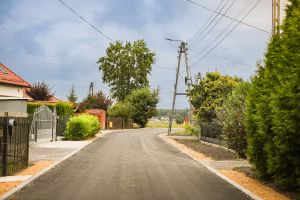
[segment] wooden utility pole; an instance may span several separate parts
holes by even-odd
[[[279,26],[280,28],[280,0],[272,0],[272,28],[273,34],[276,33],[278,34],[280,31]]]
[[[179,93],[177,92],[178,80],[180,70],[180,66],[182,54],[184,54],[186,68],[186,72],[185,83],[188,87],[188,91],[190,91],[190,87],[192,83],[191,74],[190,68],[189,68],[187,60],[187,48],[186,45],[188,44],[182,41],[181,40],[181,45],[180,43],[178,54],[179,52],[178,60],[178,64],[176,70],[176,79],[175,81],[173,98],[172,109],[169,118],[169,123],[168,134],[170,134],[172,130],[172,126],[174,110],[175,106],[176,98],[177,95],[187,95],[187,93]],[[191,113],[193,108],[192,106],[190,97],[189,96],[190,111]]]

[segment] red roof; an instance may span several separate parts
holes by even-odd
[[[30,84],[17,75],[12,71],[4,65],[1,62],[0,64],[0,83],[4,83],[5,84],[21,86],[26,87],[30,87]]]

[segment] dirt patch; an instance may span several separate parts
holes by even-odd
[[[20,185],[21,181],[15,181],[13,182],[6,182],[0,183],[0,196],[7,192],[18,185],[19,183]]]
[[[182,144],[189,148],[190,148],[195,151],[203,154],[207,157],[209,157],[213,159],[214,160],[220,161],[221,160],[235,160],[240,158],[236,155],[236,154],[226,150],[225,149],[212,146],[200,143],[198,140],[186,140],[176,139],[177,142]]]
[[[189,148],[183,144],[176,141],[177,140],[172,139],[167,136],[163,135],[159,136],[161,137],[168,142],[172,144],[182,151],[188,155],[189,155],[193,157],[200,160],[211,160],[213,159],[199,152],[197,152]]]
[[[19,176],[34,175],[41,171],[42,170],[53,164],[56,161],[41,161],[34,163],[25,169],[16,174],[15,175],[15,176]],[[21,181],[16,181],[12,182],[6,182],[0,183],[0,196],[9,191],[13,188],[23,182]]]
[[[277,191],[270,187],[252,178],[251,178],[244,174],[244,173],[232,170],[219,170],[220,174],[221,173],[232,180],[246,188],[250,191],[254,193],[262,198],[266,200],[275,200],[273,199],[280,200],[286,200],[290,199],[289,197],[283,194],[278,193]]]
[[[47,167],[54,163],[56,161],[39,161],[35,163],[23,170],[16,174],[16,176],[33,175],[34,175]]]

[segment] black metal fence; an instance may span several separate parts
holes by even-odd
[[[67,123],[69,120],[71,116],[66,116],[61,115],[57,116],[56,132],[56,135],[59,136],[64,136],[64,131],[65,133]]]
[[[11,113],[0,113],[0,157],[1,161],[0,168],[0,175],[3,176],[12,175],[18,171],[28,166],[29,139],[29,122],[27,114],[22,115],[18,114],[18,115]]]
[[[221,126],[215,121],[211,121],[213,122],[209,122],[201,123],[200,128],[201,131],[200,138],[203,141],[211,143],[228,148],[228,142],[222,137],[221,130]]]

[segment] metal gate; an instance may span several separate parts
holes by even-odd
[[[29,139],[29,125],[27,113],[9,113],[0,113],[0,160],[1,158],[0,167],[0,176],[12,175],[18,171],[28,166]]]
[[[56,125],[57,119],[56,110],[52,111],[49,107],[45,106],[41,106],[35,110],[31,124],[30,130],[31,140],[33,140],[36,142],[45,142],[52,141],[56,140]]]

